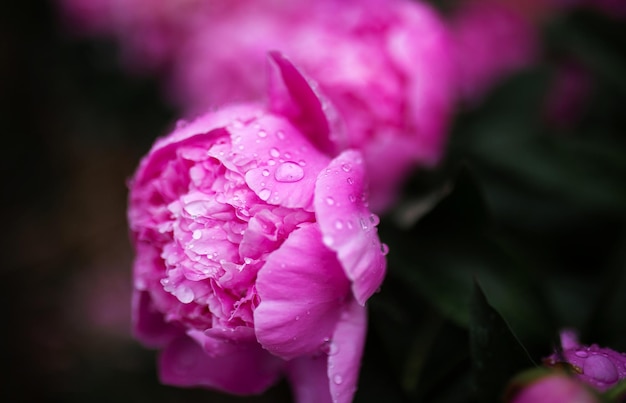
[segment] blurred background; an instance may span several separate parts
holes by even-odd
[[[541,58],[500,80],[479,102],[459,104],[446,160],[437,170],[417,172],[408,183],[399,207],[382,220],[381,237],[390,247],[390,272],[382,291],[371,301],[371,325],[358,402],[468,401],[471,360],[467,341],[472,319],[469,300],[472,278],[479,278],[487,296],[537,361],[552,351],[557,329],[568,326],[580,329],[583,341],[626,350],[626,232],[626,112],[626,30],[622,19],[595,10],[568,11],[537,28],[543,48]],[[0,400],[8,402],[267,402],[290,401],[288,386],[283,382],[261,397],[237,398],[210,391],[171,388],[159,385],[155,367],[156,353],[140,346],[130,335],[131,250],[126,225],[126,181],[155,138],[168,132],[180,112],[166,101],[156,77],[123,67],[118,43],[111,38],[75,35],[63,23],[54,2],[39,0],[0,4],[0,92],[2,132],[2,206],[8,225],[3,244],[0,289],[5,315],[0,348]],[[407,216],[418,203],[426,215],[415,224],[407,225]]]

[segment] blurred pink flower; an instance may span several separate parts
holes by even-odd
[[[538,8],[527,4],[523,7],[516,7],[514,2],[491,0],[476,0],[463,3],[451,18],[451,29],[453,33],[455,54],[458,68],[458,79],[462,98],[471,102],[478,100],[496,84],[511,75],[531,65],[538,58],[539,42],[537,28],[528,16],[539,13]]]
[[[556,352],[543,360],[548,365],[554,365],[565,363],[571,365],[576,378],[593,387],[601,391],[604,391],[615,385],[620,380],[626,379],[626,354],[617,352],[608,348],[600,348],[596,343],[589,346],[583,345],[579,343],[576,333],[570,330],[565,330],[561,332],[561,343],[562,351]]]
[[[593,394],[587,387],[565,373],[559,371],[535,379],[519,389],[511,398],[505,401],[512,403],[554,403],[558,402],[595,403],[599,403],[600,399]]]
[[[545,103],[545,111],[546,119],[553,125],[560,128],[570,128],[574,126],[579,122],[591,95],[593,83],[592,78],[588,70],[584,68],[581,64],[574,61],[566,61],[558,65],[555,76],[546,98]]]
[[[298,3],[296,7],[264,1],[258,2],[255,8],[243,7],[215,16],[182,47],[174,71],[171,91],[190,113],[227,102],[256,99],[263,93],[265,53],[269,50],[278,50],[285,54],[309,77],[314,80],[342,117],[345,124],[345,137],[341,139],[341,147],[360,149],[363,153],[370,179],[371,205],[374,211],[382,211],[391,203],[399,185],[413,167],[435,165],[442,156],[455,95],[455,82],[450,40],[447,30],[437,14],[427,4],[403,0],[325,1]]]
[[[279,54],[273,53],[269,106],[245,104],[232,105],[178,126],[171,134],[157,141],[138,169],[130,184],[129,222],[136,251],[134,270],[134,332],[147,345],[162,349],[159,363],[161,380],[170,385],[210,387],[236,394],[261,393],[285,373],[290,380],[298,402],[350,402],[356,387],[366,328],[365,301],[380,287],[385,271],[385,246],[380,243],[376,228],[379,219],[367,209],[365,168],[360,152],[351,150],[332,155],[331,125],[323,110],[327,109],[297,70]]]

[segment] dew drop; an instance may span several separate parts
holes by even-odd
[[[370,221],[373,226],[377,226],[380,222],[380,221],[379,217],[375,214],[371,214],[369,218]]]
[[[302,167],[306,166],[306,162],[305,160],[301,160],[297,163]]]
[[[194,230],[192,234],[192,238],[196,240],[200,239],[202,236],[202,231],[200,230]]]
[[[272,166],[276,165],[276,161],[272,159],[268,160],[267,164],[270,166]]]
[[[244,263],[248,265],[252,263],[253,260],[249,257],[245,257],[247,258],[244,258]]]
[[[342,383],[343,381],[343,380],[341,376],[342,375],[335,375],[333,378],[334,383],[338,385]]]
[[[584,358],[588,357],[588,353],[585,351],[576,351],[575,354],[577,357]]]
[[[356,201],[356,196],[352,194],[350,196],[349,194],[349,198],[350,202],[355,203]]]
[[[295,162],[288,161],[281,164],[276,170],[274,175],[276,180],[280,182],[296,182],[300,180],[304,177],[304,170]]]
[[[331,206],[335,204],[335,200],[331,197],[327,197],[326,199],[326,203]]]
[[[330,247],[334,243],[334,239],[330,236],[329,235],[325,235],[322,240],[325,245]]]
[[[335,223],[335,227],[338,231],[339,230],[343,229],[343,224],[341,220],[337,220]]]
[[[290,159],[291,157],[291,153],[287,152],[285,152],[284,155],[285,158]]]
[[[283,130],[279,130],[276,132],[276,136],[280,139],[282,140],[285,139],[285,134]]]
[[[361,227],[363,230],[367,230],[369,227],[369,225],[368,220],[364,219],[365,218],[360,218],[359,220]]]
[[[273,158],[278,158],[280,155],[280,153],[278,149],[276,148],[271,148],[269,152],[270,156],[275,157]]]
[[[262,171],[262,175],[265,177],[268,177],[270,173],[269,170],[265,169]]]
[[[347,163],[343,163],[341,167],[344,172],[350,172],[352,168],[351,164]]]
[[[338,353],[339,349],[339,348],[335,342],[332,342],[329,344],[328,355],[334,355]]]
[[[346,225],[348,229],[353,229],[353,224],[351,220],[347,220]]]
[[[193,291],[189,288],[185,286],[182,286],[177,289],[175,294],[181,303],[186,304],[191,303],[195,297]]]
[[[349,185],[353,185],[354,183],[354,182],[353,178],[349,177],[348,179],[347,177],[347,182]]]
[[[264,201],[268,200],[271,194],[271,192],[269,189],[263,188],[265,189],[260,190],[258,194],[259,198]]]
[[[261,138],[265,138],[267,136],[267,132],[264,130],[259,130],[258,135]]]
[[[300,317],[301,316],[296,316],[295,319],[297,321],[299,321]]]

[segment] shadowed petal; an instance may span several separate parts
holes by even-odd
[[[287,365],[288,376],[295,399],[299,403],[332,403],[329,386],[329,381],[327,372],[328,362],[326,354],[314,357],[303,357],[292,360]]]
[[[346,304],[333,336],[328,358],[328,378],[330,382],[330,391],[334,403],[351,403],[357,387],[361,361],[365,342],[367,323],[366,309],[355,301],[355,299]]]
[[[386,262],[382,246],[377,234],[378,217],[371,213],[366,205],[367,197],[365,193],[365,170],[360,152],[350,150],[338,155],[320,175],[317,181],[314,201],[316,216],[322,232],[324,243],[330,248],[336,251],[348,278],[353,281],[352,288],[356,300],[362,305],[380,286],[386,272]]]
[[[278,250],[269,255],[266,263],[258,273],[257,290],[261,302],[254,312],[255,327],[258,341],[269,351],[285,359],[289,359],[319,351],[321,346],[330,339],[340,315],[345,298],[349,295],[349,283],[334,252],[325,247],[322,242],[318,225],[312,224],[294,231]]]
[[[159,375],[162,382],[172,386],[213,388],[230,393],[242,395],[261,393],[274,384],[282,373],[284,362],[265,351],[256,343],[241,344],[239,349],[226,355],[215,357],[210,356],[193,340],[186,335],[175,340],[163,350],[159,358]]]

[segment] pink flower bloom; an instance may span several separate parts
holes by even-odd
[[[455,13],[451,22],[451,28],[453,32],[461,95],[470,102],[479,99],[490,89],[499,82],[514,73],[531,65],[537,59],[539,43],[537,28],[531,21],[527,14],[539,12],[534,8],[521,10],[512,5],[490,0],[477,0],[464,3]]]
[[[171,134],[157,141],[138,169],[130,184],[129,222],[136,251],[134,270],[134,332],[147,345],[162,349],[159,363],[161,380],[170,385],[210,387],[236,394],[261,393],[284,374],[290,379],[298,402],[350,402],[355,391],[366,328],[365,301],[380,287],[385,271],[385,248],[377,238],[377,217],[367,209],[365,168],[360,152],[351,150],[332,155],[331,128],[322,103],[295,68],[279,54],[273,53],[269,107],[255,104],[236,104],[179,125]]]
[[[600,401],[589,389],[576,380],[564,373],[560,372],[556,372],[534,380],[520,389],[508,402],[513,403],[546,403],[565,402],[588,403],[599,403]]]
[[[263,93],[264,76],[261,72],[267,50],[278,50],[287,55],[305,74],[316,82],[345,122],[345,134],[338,145],[362,150],[370,179],[371,205],[375,211],[384,210],[392,200],[399,184],[414,166],[429,166],[438,162],[443,152],[455,89],[450,38],[444,25],[436,13],[424,3],[401,0],[325,1],[299,2],[297,6],[265,1],[258,2],[256,8],[242,7],[208,18],[205,27],[188,40],[178,56],[171,90],[190,113],[227,102],[256,99]]]
[[[601,391],[607,390],[621,380],[626,379],[626,354],[617,352],[608,348],[601,348],[594,344],[590,346],[582,345],[579,342],[576,333],[570,330],[566,330],[561,333],[562,352],[557,352],[543,360],[548,365],[555,365],[561,363],[567,363],[572,367],[578,379],[595,388]]]

